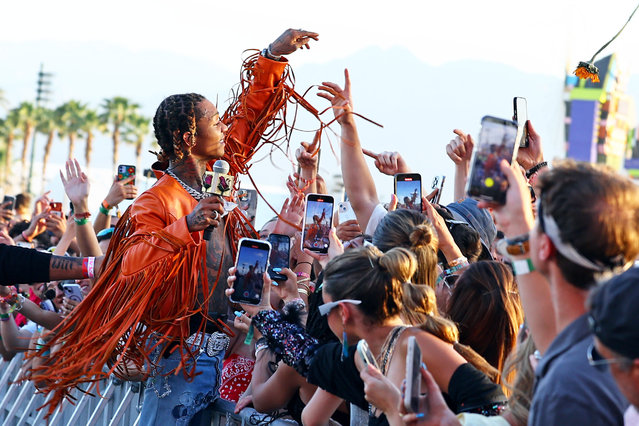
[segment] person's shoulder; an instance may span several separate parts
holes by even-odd
[[[539,381],[533,397],[533,403],[531,409],[534,413],[534,424],[563,424],[567,421],[572,424],[618,424],[618,420],[622,417],[625,406],[625,401],[609,372],[600,371],[589,364],[586,355],[587,349],[593,338],[586,338],[574,344],[570,349],[559,355],[554,359],[543,377]]]

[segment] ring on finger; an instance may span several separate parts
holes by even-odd
[[[217,211],[213,211],[214,214],[213,219],[213,220],[217,220],[219,217],[219,212]]]

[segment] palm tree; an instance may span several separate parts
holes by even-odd
[[[46,170],[49,159],[52,146],[56,132],[59,132],[61,127],[56,111],[45,108],[38,108],[38,124],[35,130],[48,136],[44,151],[43,164],[42,179],[44,184],[46,174]]]
[[[90,165],[90,160],[92,152],[92,148],[94,136],[94,132],[97,131],[103,132],[106,130],[106,126],[102,122],[99,117],[96,111],[91,109],[86,109],[85,113],[80,130],[83,131],[86,138],[85,156],[86,168],[88,169]]]
[[[3,120],[2,127],[2,133],[6,142],[5,165],[4,169],[5,177],[4,182],[7,186],[12,173],[11,169],[12,161],[12,156],[11,156],[13,144],[16,137],[19,137],[20,125],[20,120],[16,110],[10,110],[5,120]]]
[[[91,161],[91,155],[93,152],[93,140],[96,131],[103,133],[106,131],[106,126],[102,122],[96,111],[91,109],[87,109],[80,129],[84,132],[84,136],[87,138],[84,153],[84,158],[86,162],[87,170]]]
[[[55,110],[60,124],[59,135],[61,138],[65,136],[69,137],[69,152],[68,157],[72,159],[76,139],[81,128],[84,117],[86,113],[86,105],[74,100],[71,100],[60,106]]]
[[[100,115],[101,121],[106,125],[112,125],[113,155],[113,164],[114,170],[118,162],[118,154],[121,137],[122,127],[128,122],[131,115],[137,113],[139,106],[128,99],[123,97],[114,97],[110,99],[105,99],[101,107],[103,111]]]
[[[137,169],[140,170],[142,148],[145,137],[149,135],[150,129],[150,118],[136,114],[132,114],[129,118],[129,123],[127,127],[127,133],[125,141],[135,145],[136,165]]]
[[[21,162],[23,178],[23,184],[26,184],[26,176],[24,173],[27,169],[26,164],[29,142],[34,133],[37,122],[37,112],[35,106],[29,102],[22,102],[16,109],[23,131],[23,145],[21,158]]]

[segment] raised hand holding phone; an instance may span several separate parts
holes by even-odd
[[[330,242],[329,235],[331,230],[334,200],[332,196],[321,194],[308,194],[306,197],[306,205],[303,225],[302,244],[303,249],[324,254],[328,253]]]
[[[266,241],[243,238],[239,241],[233,280],[228,282],[233,284],[233,292],[230,293],[230,300],[235,303],[250,305],[260,305],[262,298],[262,291],[267,277],[270,285],[270,279],[268,276],[268,262],[271,249],[271,244]]]
[[[468,196],[478,200],[492,202],[498,204],[504,204],[508,187],[508,182],[500,167],[501,160],[506,160],[511,164],[516,157],[518,148],[517,140],[518,130],[518,125],[514,121],[488,116],[484,116],[482,120],[482,126],[480,132],[479,141],[473,157],[471,171],[466,190]]]
[[[420,212],[422,211],[422,206],[421,202],[422,198],[421,175],[417,173],[401,173],[394,176],[394,192],[398,199],[398,209],[408,209]]]
[[[279,281],[286,281],[287,277],[282,271],[290,267],[290,237],[287,235],[272,233],[268,237],[268,241],[271,245],[271,249],[270,254],[268,270],[269,276],[272,280]]]

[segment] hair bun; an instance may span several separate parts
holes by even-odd
[[[417,247],[426,246],[430,244],[432,240],[433,236],[433,232],[431,227],[425,224],[421,224],[416,226],[409,236],[411,247]]]

